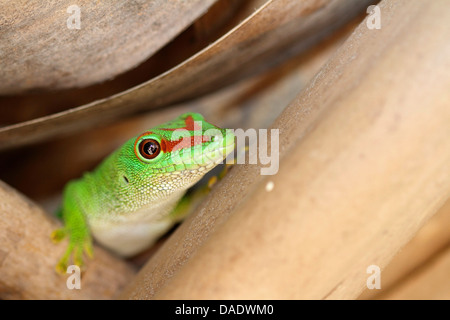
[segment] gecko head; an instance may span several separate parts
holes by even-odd
[[[185,190],[201,179],[202,176],[224,160],[234,149],[235,137],[231,129],[222,129],[206,121],[203,116],[197,113],[186,113],[173,120],[153,128],[130,141],[133,152],[128,154],[128,159],[133,158],[132,168],[125,168],[126,171],[130,171],[131,179],[136,180],[138,186],[144,185],[166,194],[170,193],[175,190]],[[128,176],[125,180],[131,180]]]

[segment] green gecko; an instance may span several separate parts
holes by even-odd
[[[92,238],[96,239],[100,244],[121,256],[131,256],[147,248],[176,223],[183,219],[185,214],[186,200],[180,201],[187,190],[218,164],[222,162],[234,149],[235,137],[232,130],[219,128],[204,120],[202,115],[195,113],[186,113],[171,121],[155,127],[128,141],[103,161],[94,171],[85,173],[83,177],[69,182],[64,189],[62,205],[59,213],[64,221],[64,228],[52,232],[52,239],[57,242],[68,236],[69,241],[68,248],[56,267],[58,272],[65,272],[72,256],[75,264],[82,266],[84,252],[91,258],[93,253]]]

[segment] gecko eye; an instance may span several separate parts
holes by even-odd
[[[153,159],[158,156],[161,150],[161,146],[160,146],[159,142],[153,139],[146,139],[139,143],[139,149],[138,149],[141,156],[146,159]]]

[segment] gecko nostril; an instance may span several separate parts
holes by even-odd
[[[210,141],[213,142],[220,141],[221,136],[219,135],[214,135],[210,137]]]

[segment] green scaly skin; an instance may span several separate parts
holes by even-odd
[[[69,240],[68,248],[56,267],[58,272],[65,272],[72,256],[75,264],[82,266],[84,252],[91,258],[93,254],[92,237],[109,249],[122,256],[131,256],[147,248],[176,223],[182,219],[187,211],[185,198],[180,204],[180,210],[174,210],[186,191],[226,157],[234,148],[234,135],[231,130],[221,129],[209,123],[200,114],[187,113],[173,120],[153,128],[130,140],[104,160],[94,171],[85,174],[82,178],[69,182],[64,189],[62,206],[60,212],[65,224],[63,228],[52,233],[52,237],[56,242],[68,236]],[[151,160],[144,157],[152,153],[147,144],[150,140],[153,145],[159,145],[159,154]]]

